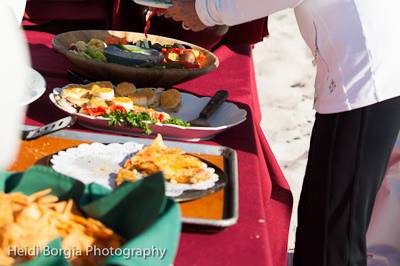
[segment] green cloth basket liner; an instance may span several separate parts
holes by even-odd
[[[92,183],[86,185],[79,181],[59,173],[47,166],[34,166],[23,173],[12,173],[0,172],[0,191],[7,193],[12,192],[21,192],[28,195],[51,187],[53,194],[57,196],[62,200],[72,199],[85,215],[99,220],[124,238],[126,242],[121,248],[123,250],[127,249],[133,256],[122,255],[118,256],[110,256],[105,259],[103,265],[172,265],[176,254],[181,228],[179,205],[165,196],[164,178],[162,174],[158,173],[132,183],[128,181],[112,191],[102,186]],[[30,266],[61,266],[70,264],[61,254],[57,256],[45,256],[41,253],[37,258],[19,265]],[[160,253],[156,256],[144,256],[139,252],[146,252],[153,250],[167,250],[161,259]],[[57,238],[47,245],[51,248],[61,249],[61,239]]]

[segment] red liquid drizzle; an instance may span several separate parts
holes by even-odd
[[[154,8],[150,7],[147,12],[146,15],[146,24],[144,30],[145,37],[147,40],[147,34],[149,30],[151,25],[150,21],[153,16],[157,14],[159,16],[161,16],[166,13],[166,9]]]

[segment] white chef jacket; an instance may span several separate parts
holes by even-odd
[[[208,26],[223,24],[234,25],[264,17],[285,8],[294,8],[298,24],[303,38],[314,54],[317,70],[314,107],[318,113],[335,113],[354,109],[370,105],[400,95],[400,20],[400,0],[252,0],[196,0],[196,10],[201,21]]]

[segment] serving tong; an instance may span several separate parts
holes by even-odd
[[[22,133],[22,139],[25,140],[33,140],[38,138],[52,133],[63,129],[71,127],[76,121],[77,118],[74,116],[69,116],[48,124],[41,127],[30,130],[23,130]]]
[[[90,80],[78,73],[74,71],[69,69],[68,71],[67,69],[67,73],[66,75],[67,79],[73,83],[75,83],[85,85],[91,82],[91,80]]]
[[[43,136],[50,134],[63,129],[68,128],[74,125],[77,119],[76,116],[68,116],[58,120],[45,125],[41,127],[30,130],[23,130],[21,135],[22,140],[27,140],[27,141],[36,139]],[[71,70],[67,70],[67,79],[74,83],[87,84],[91,82],[90,80],[75,72]]]

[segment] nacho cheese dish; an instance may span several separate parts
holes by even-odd
[[[35,258],[29,255],[23,256],[16,256],[22,254],[14,254],[8,249],[29,250],[41,250],[50,242],[57,238],[62,238],[62,249],[68,251],[73,255],[69,259],[72,265],[98,265],[106,258],[101,256],[95,256],[86,252],[90,246],[94,246],[101,248],[117,248],[121,246],[123,242],[121,237],[117,235],[103,224],[95,219],[83,217],[79,212],[71,199],[67,201],[61,201],[55,196],[50,194],[51,189],[47,189],[27,196],[20,192],[8,193],[0,193],[0,265],[4,266],[17,264],[25,262]]]
[[[163,141],[161,135],[158,135],[154,141],[148,146],[134,155],[133,157],[126,161],[124,167],[119,171],[115,182],[117,186],[121,185],[124,181],[134,181],[143,176],[147,176],[162,171],[166,180],[171,183],[178,184],[194,184],[209,179],[212,175],[207,169],[207,165],[198,158],[188,154],[178,148],[171,148],[166,146]]]

